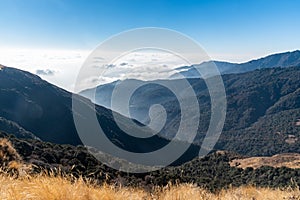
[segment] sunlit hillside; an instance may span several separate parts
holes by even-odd
[[[232,166],[236,166],[240,168],[246,169],[247,167],[258,168],[262,167],[263,166],[282,167],[295,168],[293,169],[300,168],[300,154],[296,153],[287,153],[285,154],[279,154],[269,157],[252,157],[240,159],[235,159],[230,162],[231,167]]]
[[[0,139],[0,162],[1,166],[0,175],[0,200],[88,200],[100,200],[128,199],[132,200],[137,199],[169,200],[190,199],[216,200],[229,199],[227,200],[238,199],[264,200],[268,199],[272,200],[276,199],[295,200],[300,199],[300,191],[298,187],[289,187],[273,188],[248,186],[230,187],[226,189],[216,190],[213,192],[193,184],[184,183],[172,185],[171,183],[165,186],[152,185],[151,187],[140,186],[130,187],[121,186],[121,183],[110,184],[108,183],[97,183],[96,180],[82,177],[76,178],[72,174],[58,175],[63,173],[55,173],[50,171],[46,171],[38,173],[32,173],[32,166],[24,162],[9,140],[5,139]],[[298,185],[294,182],[294,186]]]

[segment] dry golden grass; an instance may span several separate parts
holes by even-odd
[[[12,145],[10,141],[4,138],[1,138],[0,141],[0,155],[1,163],[5,164],[9,164],[9,162],[14,161],[18,162],[21,161],[21,157],[20,156],[17,152]]]
[[[258,188],[248,186],[223,190],[215,194],[204,189],[191,184],[171,185],[164,187],[154,187],[151,192],[145,190],[141,188],[123,187],[118,187],[105,184],[100,186],[89,181],[85,181],[81,178],[77,179],[65,176],[55,176],[52,174],[46,173],[38,175],[28,175],[27,170],[30,166],[25,165],[19,155],[8,140],[2,139],[0,142],[0,162],[3,170],[0,170],[0,200],[121,200],[125,199],[130,200],[191,200],[249,200],[278,200],[282,199],[287,200],[300,200],[300,192],[299,188],[282,190],[278,189]]]
[[[20,155],[18,153],[13,146],[10,141],[4,138],[1,138],[0,141],[0,168],[8,173],[20,176],[26,175],[29,170],[30,172],[31,167],[30,165],[26,165],[22,160]]]
[[[95,200],[101,199],[105,200],[122,199],[142,199],[146,198],[148,194],[143,190],[128,188],[119,189],[112,186],[106,185],[99,187],[93,184],[89,184],[81,179],[77,179],[76,181],[72,182],[66,178],[60,177],[49,177],[45,176],[29,177],[15,178],[7,176],[0,176],[0,199],[15,200],[23,200],[27,199],[34,200]]]
[[[185,184],[174,186],[170,185],[165,187],[155,187],[151,193],[139,188],[117,187],[109,185],[98,186],[94,184],[85,182],[81,178],[71,182],[68,178],[41,175],[34,177],[29,177],[15,178],[4,175],[0,175],[0,199],[3,200],[116,200],[122,199],[133,200],[179,200],[190,199],[194,200],[198,199],[209,200],[266,200],[270,199],[271,200],[283,199],[288,200],[300,200],[300,193],[299,189],[289,189],[283,190],[277,189],[257,188],[249,186],[224,190],[216,194],[211,193],[204,189],[195,186],[191,184]]]

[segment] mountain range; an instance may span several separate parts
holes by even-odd
[[[300,152],[300,128],[299,124],[300,114],[300,70],[296,61],[299,51],[273,55],[253,62],[258,66],[266,66],[248,72],[222,75],[227,97],[227,115],[223,131],[220,138],[215,147],[216,150],[230,150],[244,155],[267,156],[279,153]],[[159,83],[167,82],[172,85],[181,84],[182,79],[158,80],[156,84],[148,84],[144,81],[131,79],[104,85],[83,92],[82,95],[90,98],[96,102],[95,108],[98,121],[110,140],[116,145],[126,150],[134,152],[151,152],[169,143],[174,137],[181,117],[180,106],[174,94]],[[39,77],[28,72],[8,67],[1,66],[0,75],[0,130],[13,134],[20,138],[36,139],[58,144],[82,145],[81,139],[78,134],[73,119],[72,98],[73,94],[79,99],[79,103],[88,109],[94,106],[91,101],[81,96],[68,92],[43,80]],[[200,119],[197,135],[188,151],[175,163],[180,164],[196,156],[207,130],[211,113],[211,107],[210,96],[204,80],[200,78],[186,78],[195,92],[199,104],[201,120]],[[130,136],[120,129],[114,120],[113,114],[119,117],[122,124],[130,129],[129,123],[133,121],[140,126],[147,125],[150,119],[148,114],[149,108],[154,104],[160,104],[165,108],[167,115],[166,122],[159,134],[146,139]],[[130,99],[130,116],[126,116],[110,107],[111,95],[116,84],[125,84],[133,82],[139,82],[146,83],[142,88],[138,89]],[[274,64],[276,60],[285,63],[284,67]],[[87,120],[86,116],[78,116],[83,120]],[[87,136],[93,130],[86,129]],[[178,141],[178,145],[187,143],[184,141]],[[89,96],[96,92],[95,98]],[[192,105],[187,109],[193,109]],[[188,131],[185,137],[189,137]]]
[[[227,74],[228,70],[223,69],[223,79],[227,97],[227,115],[223,131],[219,140],[215,147],[218,149],[223,149],[235,151],[242,154],[259,156],[260,155],[273,155],[277,153],[292,152],[300,152],[299,145],[299,131],[300,127],[295,125],[300,116],[300,101],[299,97],[300,79],[300,57],[300,51],[290,52],[272,55],[267,57],[242,64],[238,64],[237,70],[233,67],[230,71],[235,70],[235,73]],[[180,106],[177,98],[171,91],[161,85],[164,84],[176,86],[182,84],[182,79],[159,80],[150,82],[138,80],[128,79],[122,81],[118,81],[93,88],[81,92],[81,95],[91,99],[95,103],[106,107],[129,117],[136,119],[145,124],[150,123],[149,110],[153,104],[159,104],[163,106],[168,114],[165,125],[160,132],[160,136],[168,139],[172,139],[177,131],[181,118]],[[211,114],[210,96],[204,80],[200,78],[191,77],[187,79],[196,94],[199,104],[201,120],[199,124],[198,133],[194,141],[195,144],[201,145],[209,125],[209,121]],[[129,105],[129,115],[121,109],[115,108],[110,105],[112,93],[117,83],[122,84],[124,88],[129,87],[137,83],[145,85],[136,90],[130,98]],[[122,98],[115,99],[116,103],[124,100]],[[156,113],[157,118],[162,113]],[[237,73],[240,71],[249,71],[242,73]],[[187,139],[190,133],[186,133]],[[230,62],[225,65],[231,66]]]
[[[242,73],[257,70],[255,69],[274,68],[280,67],[283,68],[296,66],[300,66],[300,50],[296,50],[296,51],[274,54],[258,59],[243,63],[234,63],[219,61],[210,61],[199,64],[188,66],[184,66],[176,68],[176,70],[179,71],[171,76],[171,80],[182,77],[183,76],[178,76],[178,73],[189,79],[201,77],[197,69],[205,68],[207,66],[216,65],[221,74],[231,74]],[[139,84],[143,83],[143,81],[131,79],[126,79],[122,81],[118,80],[107,84],[100,85],[95,88],[87,89],[80,92],[81,95],[90,99],[95,103],[114,110],[114,108],[111,108],[111,98],[112,92],[117,84],[121,83],[125,85],[129,85],[138,83]],[[167,101],[170,93],[165,94],[157,94],[155,98],[161,98],[158,102]],[[132,117],[142,122],[146,122],[148,120],[136,113],[132,112]],[[159,86],[161,80],[156,80],[158,81],[153,81],[159,84],[151,88],[153,90]],[[143,94],[154,92],[155,91],[147,91]],[[142,105],[143,100],[142,102],[137,102]],[[129,106],[134,107],[134,104]],[[176,81],[173,82],[176,84]]]
[[[270,68],[252,71],[240,74],[228,74],[222,76],[227,96],[227,113],[223,131],[219,140],[216,146],[217,149],[223,149],[232,150],[242,154],[253,155],[272,155],[277,153],[290,152],[300,152],[299,145],[299,134],[300,126],[296,125],[300,115],[300,67],[290,67],[288,68]],[[156,85],[152,82],[137,90],[131,97],[129,108],[131,117],[139,120],[146,124],[150,121],[148,113],[152,104],[161,104],[165,109],[168,115],[165,125],[160,133],[162,137],[172,139],[177,130],[181,117],[180,106],[175,96],[166,88],[159,86],[159,83],[166,82],[171,82],[168,84],[181,84],[181,80],[159,80]],[[199,125],[198,134],[193,142],[200,145],[208,128],[211,113],[210,96],[204,80],[192,78],[188,80],[196,94],[199,103],[201,119]],[[105,85],[97,88],[96,93],[96,97],[103,95],[109,103],[111,90],[103,90],[109,88]],[[133,81],[135,82],[138,80],[124,80],[123,84]]]
[[[95,106],[95,110],[98,121],[106,135],[116,146],[132,152],[150,152],[160,148],[169,143],[169,140],[153,134],[153,136],[146,139],[137,138],[125,133],[119,128],[114,120],[113,115],[118,116],[119,122],[130,129],[129,124],[133,120],[116,113],[113,114],[111,110],[101,106],[93,105],[91,101],[87,99],[59,88],[43,80],[39,77],[28,72],[8,67],[3,67],[0,71],[0,117],[0,130],[13,134],[18,137],[31,139],[38,138],[43,141],[59,144],[81,145],[82,142],[77,132],[73,118],[72,101],[72,95],[75,95],[77,103],[87,110]],[[198,151],[199,147],[196,145],[192,145],[185,155],[179,158],[179,163],[185,160],[189,160],[198,155]],[[79,113],[80,120],[84,121],[89,119],[89,116],[83,115]],[[95,131],[88,127],[85,133],[87,137]],[[178,145],[185,145],[185,142],[178,142]],[[131,128],[132,132],[135,129]]]
[[[296,51],[280,53],[270,55],[259,59],[253,60],[243,63],[234,63],[219,61],[210,61],[199,64],[188,66],[183,66],[176,69],[180,74],[187,78],[197,78],[201,77],[197,69],[199,69],[211,66],[213,64],[215,64],[221,74],[225,74],[240,73],[251,71],[258,69],[270,68],[281,67],[283,68],[293,66],[300,66],[300,51],[296,49]],[[179,78],[178,73],[171,75],[171,78]]]

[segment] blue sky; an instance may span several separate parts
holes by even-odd
[[[173,29],[184,33],[192,37],[210,51],[223,53],[241,51],[250,53],[256,51],[275,52],[298,48],[300,43],[299,37],[300,33],[300,1],[294,0],[281,1],[271,0],[232,1],[204,0],[171,1],[161,0],[97,0],[91,1],[79,0],[0,0],[0,24],[2,28],[0,34],[0,46],[27,47],[59,48],[68,49],[72,48],[87,49],[93,48],[104,39],[125,30],[140,27],[161,27]]]
[[[31,49],[82,50],[91,51],[101,42],[110,36],[129,29],[143,27],[160,27],[172,29],[183,33],[191,37],[201,44],[208,53],[214,59],[240,62],[278,52],[300,49],[300,11],[300,1],[294,0],[281,1],[277,0],[234,0],[230,1],[212,0],[188,0],[182,1],[174,0],[76,0],[0,0],[0,49]]]

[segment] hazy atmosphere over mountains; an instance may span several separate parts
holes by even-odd
[[[0,0],[0,118],[0,200],[100,200],[130,200],[184,200],[189,199],[226,200],[230,199],[273,200],[300,200],[300,11],[300,1],[248,0],[243,1],[207,0],[105,0],[77,1],[59,0]]]
[[[240,171],[228,164],[236,158],[242,159],[246,156],[270,156],[281,153],[300,153],[300,126],[299,122],[300,110],[299,90],[300,86],[300,69],[293,60],[291,66],[286,62],[286,66],[280,67],[275,64],[269,68],[249,70],[245,73],[229,74],[222,75],[226,91],[228,105],[227,116],[222,134],[213,151],[220,150],[232,151],[240,154],[227,154],[219,153],[213,154],[200,160],[196,158],[208,126],[210,114],[210,97],[204,80],[197,78],[189,78],[188,80],[196,93],[201,109],[201,118],[197,135],[193,144],[186,153],[173,164],[181,166],[174,168],[168,168],[143,176],[136,175],[134,180],[123,173],[124,184],[133,185],[138,184],[147,185],[145,177],[150,176],[152,181],[157,185],[164,185],[166,176],[183,182],[191,181],[191,177],[197,176],[197,169],[205,170],[209,163],[218,163],[215,169],[209,173],[204,173],[196,179],[196,183],[213,190],[226,186],[226,177],[217,175],[221,171],[239,174],[232,182],[236,185],[242,184],[238,177],[243,175],[246,183],[252,182],[254,174],[264,174],[267,169],[272,178],[277,173],[275,168],[260,168],[250,173],[246,170]],[[42,141],[74,145],[81,144],[72,118],[71,99],[72,94],[44,81],[37,76],[20,70],[3,66],[0,72],[0,80],[1,88],[0,99],[2,103],[0,109],[0,130],[12,134],[19,139],[11,138],[14,144],[24,158],[26,162],[34,164],[36,173],[44,169],[52,169],[58,166],[65,172],[75,175],[80,174],[103,182],[103,177],[94,174],[95,170],[110,174],[110,178],[106,181],[118,182],[118,172],[106,167],[95,160],[81,147],[60,146]],[[136,91],[131,100],[131,115],[138,119],[147,125],[149,118],[148,113],[150,105],[159,103],[165,107],[168,114],[166,123],[158,136],[154,136],[148,139],[138,139],[128,135],[120,130],[114,120],[108,104],[104,107],[96,106],[97,115],[99,122],[109,134],[107,136],[113,143],[127,150],[137,152],[146,152],[158,149],[167,144],[174,136],[180,120],[180,109],[176,97],[165,88],[151,83]],[[257,185],[278,186],[286,179],[295,178],[292,174],[299,172],[292,170],[283,172],[284,176],[270,182],[266,179],[255,178]],[[97,87],[96,98],[100,96],[108,102],[114,85],[121,82],[118,82]],[[87,108],[92,105],[91,101],[78,96],[82,104]],[[71,155],[71,151],[78,156],[70,163],[76,163],[76,168],[66,161]],[[171,80],[160,80],[156,83],[169,81],[173,84],[182,84],[180,79]],[[218,183],[209,182],[212,173],[219,177]],[[183,169],[185,173],[184,178],[176,176]],[[125,124],[131,119],[120,116]],[[111,163],[121,163],[124,161],[112,159]],[[124,84],[136,80],[127,80],[120,83]],[[87,164],[84,158],[90,159]],[[222,162],[216,161],[220,159],[224,160]],[[291,155],[289,159],[295,158]],[[176,145],[181,145],[179,141]]]
[[[249,155],[272,155],[285,152],[299,152],[299,126],[295,126],[299,116],[299,96],[298,92],[300,75],[299,68],[292,66],[297,66],[300,59],[298,56],[299,50],[270,56],[244,64],[240,66],[248,66],[254,63],[257,68],[265,68],[267,69],[246,68],[247,73],[223,75],[228,104],[227,115],[223,133],[215,149],[226,149]],[[25,137],[30,138],[37,137],[43,140],[56,143],[77,144],[81,143],[76,131],[72,116],[71,99],[72,94],[46,82],[35,75],[12,68],[4,67],[0,72],[0,82],[2,86],[0,97],[2,102],[0,111],[2,119],[1,127],[3,131],[14,133],[18,137]],[[97,87],[95,99],[88,95],[93,95],[94,90],[88,90],[81,93],[85,96],[89,96],[98,104],[106,107],[97,106],[97,114],[110,130],[114,130],[109,137],[117,139],[124,147],[138,151],[145,149],[158,148],[150,145],[167,142],[163,138],[172,139],[177,130],[180,117],[180,108],[175,96],[164,87],[153,84],[146,85],[135,92],[130,101],[130,116],[126,116],[135,119],[145,124],[149,123],[149,107],[154,104],[161,104],[166,108],[167,120],[165,125],[159,134],[162,138],[157,138],[162,142],[157,142],[143,143],[139,140],[130,139],[114,124],[110,109],[111,94],[115,84],[126,84],[130,82],[139,80],[127,80]],[[205,82],[201,79],[190,78],[188,80],[196,93],[201,111],[201,121],[194,143],[200,145],[208,126],[210,115],[210,99]],[[160,80],[156,83],[170,81],[173,85],[181,84],[181,80]],[[253,143],[253,136],[262,140]],[[251,143],[248,148],[244,148],[245,143]],[[268,60],[272,64],[267,67]],[[156,113],[157,118],[161,113]],[[88,100],[84,101],[89,104]]]
[[[227,115],[223,132],[219,141],[216,147],[220,149],[234,150],[240,153],[251,155],[272,155],[278,153],[298,151],[299,141],[299,127],[295,125],[299,117],[299,97],[298,93],[300,76],[298,67],[300,60],[299,51],[273,55],[257,60],[251,61],[239,66],[257,66],[256,68],[252,67],[246,68],[243,67],[243,71],[253,71],[248,73],[223,75],[223,79],[226,91],[228,106]],[[131,97],[129,107],[130,117],[147,124],[150,119],[148,113],[151,106],[155,104],[160,104],[164,106],[168,115],[166,124],[160,133],[160,135],[169,139],[173,138],[181,118],[180,109],[176,96],[159,84],[165,82],[171,82],[171,85],[182,84],[180,79],[178,80],[161,80],[150,82],[136,91]],[[204,137],[208,127],[210,115],[210,99],[205,82],[192,76],[189,81],[197,95],[201,110],[201,119],[197,136],[194,142],[200,144]],[[130,79],[99,86],[97,88],[84,91],[81,94],[91,99],[98,104],[114,110],[111,106],[111,95],[116,84],[122,84],[130,86],[133,82],[142,82]],[[156,114],[157,118],[161,114],[159,110]],[[117,107],[115,111],[123,113]],[[234,67],[230,70],[237,70]],[[245,144],[249,144],[245,149]]]

